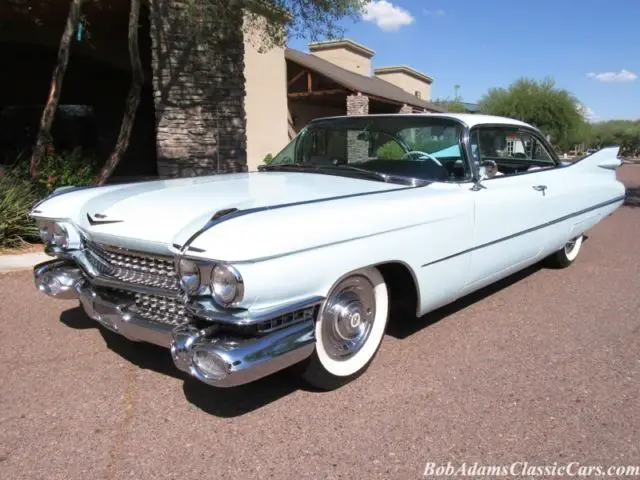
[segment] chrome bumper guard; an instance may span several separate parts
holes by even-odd
[[[313,318],[305,317],[301,320],[261,336],[249,337],[236,337],[219,332],[220,327],[215,324],[199,329],[193,322],[176,327],[148,320],[139,316],[130,308],[134,302],[95,288],[82,271],[74,262],[67,260],[53,260],[34,266],[34,282],[40,291],[54,298],[65,299],[78,299],[88,316],[106,328],[134,341],[143,341],[169,348],[175,365],[204,383],[219,387],[230,387],[248,383],[295,364],[309,357],[315,348],[315,323]],[[268,317],[261,313],[260,319]],[[317,304],[317,299],[313,299],[312,304]]]

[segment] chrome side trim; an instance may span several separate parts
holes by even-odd
[[[583,214],[619,202],[623,202],[627,195],[623,195],[602,203],[597,204],[593,206],[558,218],[550,221],[525,230],[476,246],[436,260],[421,265],[421,267],[425,267],[448,260],[457,256],[461,255],[490,246],[534,231],[535,231]]]

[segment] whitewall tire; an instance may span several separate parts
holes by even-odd
[[[565,246],[547,259],[547,264],[553,268],[565,268],[572,264],[579,254],[585,236],[581,235],[566,243]]]
[[[326,390],[335,389],[356,378],[366,370],[375,356],[384,337],[389,311],[389,303],[387,287],[381,274],[376,268],[366,268],[351,273],[337,282],[332,288],[320,310],[315,328],[316,348],[310,359],[306,362],[301,376],[304,381],[314,387]]]

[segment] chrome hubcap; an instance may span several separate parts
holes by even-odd
[[[375,316],[375,295],[373,285],[366,277],[356,275],[343,280],[334,290],[326,302],[322,316],[322,340],[328,355],[337,360],[345,360],[356,354],[366,342],[369,336]]]
[[[577,242],[577,241],[579,237],[576,237],[565,244],[564,250],[566,255],[570,255],[576,246]]]

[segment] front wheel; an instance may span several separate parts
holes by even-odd
[[[366,268],[352,273],[335,284],[321,308],[315,328],[316,348],[313,354],[302,367],[301,379],[311,386],[324,390],[331,390],[339,387],[358,377],[368,368],[378,350],[385,332],[388,315],[388,294],[387,287],[381,274],[376,268]]]
[[[581,248],[584,236],[580,235],[566,243],[565,246],[554,254],[547,258],[547,265],[553,268],[565,268],[572,264],[575,259],[576,259]]]

